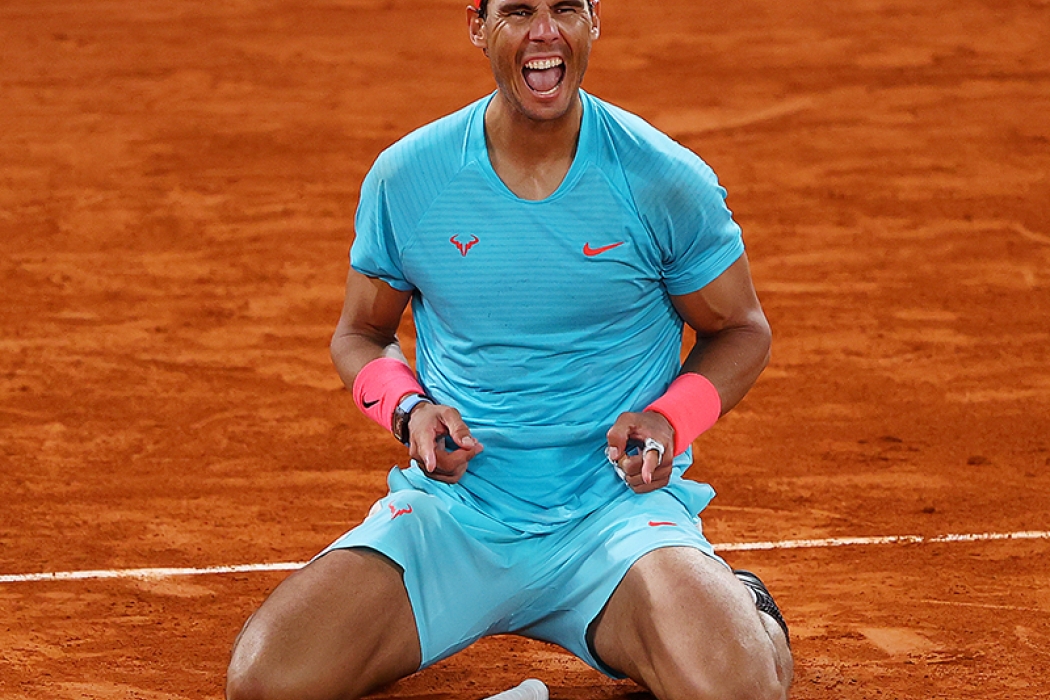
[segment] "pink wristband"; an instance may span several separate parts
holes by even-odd
[[[353,383],[352,394],[355,402],[362,412],[386,430],[391,430],[394,411],[401,399],[407,394],[417,393],[425,395],[425,391],[419,383],[413,370],[402,361],[387,357],[382,357],[367,363],[357,375]]]
[[[721,399],[714,385],[705,377],[696,373],[685,373],[678,376],[670,385],[665,393],[649,405],[645,410],[659,413],[667,419],[674,430],[674,454],[678,455],[684,452],[698,436],[714,425],[721,413]]]

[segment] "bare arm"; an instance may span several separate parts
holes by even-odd
[[[403,313],[411,298],[411,293],[399,291],[382,281],[362,275],[351,268],[348,274],[343,309],[330,344],[330,353],[334,364],[345,386],[350,389],[357,374],[364,366],[373,360],[385,356],[405,360],[397,339],[396,334]]]
[[[403,313],[411,298],[411,292],[398,291],[383,281],[362,275],[351,268],[348,274],[343,309],[330,345],[330,354],[338,372],[346,387],[351,390],[356,376],[366,364],[381,357],[392,357],[408,364],[395,336]],[[466,469],[467,463],[484,448],[474,439],[456,409],[451,407],[424,403],[411,412],[409,455],[423,465],[426,473],[434,479],[449,482],[458,481]],[[451,437],[460,448],[449,452],[443,447],[445,435]]]
[[[747,258],[744,254],[720,276],[707,286],[691,294],[672,297],[672,303],[685,321],[697,334],[697,341],[683,364],[682,371],[702,374],[714,384],[721,398],[723,415],[744,397],[770,360],[771,331],[754,289]]]
[[[743,255],[716,279],[703,288],[690,294],[672,297],[672,303],[687,324],[696,332],[697,340],[683,364],[682,371],[702,374],[714,385],[721,399],[722,415],[739,402],[755,382],[770,359],[771,331],[754,290],[747,258]],[[620,416],[608,434],[611,458],[616,459],[627,476],[627,482],[635,491],[644,492],[659,488],[669,483],[673,458],[674,431],[667,419],[655,412],[627,412]],[[666,446],[662,460],[654,450],[630,457],[623,456],[628,439],[643,441],[650,437]]]

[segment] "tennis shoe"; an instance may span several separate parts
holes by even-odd
[[[782,629],[790,647],[790,637],[787,625],[777,605],[765,585],[754,573],[744,570],[733,570],[734,574],[748,589],[751,593],[758,611],[765,613],[774,619]]]

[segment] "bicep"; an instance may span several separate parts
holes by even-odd
[[[372,340],[384,347],[396,341],[397,330],[404,312],[411,298],[412,292],[395,289],[384,281],[364,275],[351,268],[348,274],[342,312],[335,333],[335,337],[356,336]]]
[[[748,328],[769,333],[769,327],[755,291],[746,254],[742,255],[714,280],[699,290],[683,295],[671,295],[672,303],[685,322],[701,337],[710,337],[728,329]]]

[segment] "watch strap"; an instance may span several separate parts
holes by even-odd
[[[411,393],[403,398],[396,407],[393,416],[391,429],[394,435],[401,443],[407,446],[409,443],[409,420],[412,410],[416,408],[419,404],[425,402],[430,403],[434,403],[431,398],[423,394],[415,393]]]

